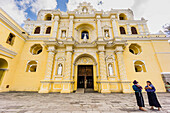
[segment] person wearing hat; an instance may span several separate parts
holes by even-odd
[[[158,100],[155,92],[157,90],[155,88],[150,81],[145,82],[147,83],[147,86],[145,86],[145,89],[147,93],[148,97],[149,105],[151,106],[151,110],[155,108],[153,107],[157,107],[159,112],[161,107],[161,106]]]
[[[135,79],[133,82],[134,85],[132,87],[135,92],[136,99],[137,101],[137,105],[139,106],[139,110],[146,111],[146,110],[142,108],[145,107],[144,102],[143,96],[142,93],[142,89],[143,89],[138,83]]]

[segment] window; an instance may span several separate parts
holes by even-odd
[[[83,31],[81,35],[81,39],[84,39],[86,37],[88,40],[89,38],[89,33],[87,31]]]
[[[0,86],[2,82],[5,75],[6,71],[8,68],[8,63],[5,59],[1,58],[0,59]]]
[[[124,28],[125,27],[120,27],[120,34],[126,34],[126,32]]]
[[[119,20],[127,20],[127,19],[126,15],[122,13],[122,14],[119,15]]]
[[[48,14],[46,15],[44,20],[49,21],[53,20],[52,19],[52,15],[50,14]]]
[[[62,30],[61,33],[61,37],[64,38],[66,37],[66,30]]]
[[[138,34],[136,28],[135,27],[131,27],[131,30],[132,34]]]
[[[30,48],[30,52],[33,54],[31,55],[37,55],[41,53],[43,48],[40,44],[35,44]]]
[[[46,32],[46,34],[50,34],[51,32],[51,27],[47,27]]]
[[[40,27],[36,27],[34,33],[35,34],[40,34]]]
[[[135,72],[146,72],[146,68],[144,63],[141,61],[135,61],[134,65],[135,69]]]
[[[142,51],[141,46],[137,44],[131,44],[129,47],[129,52],[130,52],[135,55],[139,55]]]
[[[85,6],[82,10],[83,13],[87,13],[88,11],[88,10]]]
[[[105,37],[110,37],[109,34],[109,30],[107,29],[103,31],[105,32],[104,33]]]
[[[26,70],[26,72],[36,72],[37,68],[37,62],[35,61],[32,61],[28,62]]]
[[[12,46],[14,43],[15,35],[11,33],[10,33],[6,42],[8,44]]]

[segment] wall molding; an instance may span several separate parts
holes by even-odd
[[[11,58],[15,58],[13,56],[16,56],[17,55],[17,53],[11,50],[8,49],[9,48],[4,47],[0,44],[0,49],[1,51],[5,52],[5,53],[3,53],[2,52],[0,53],[1,55],[4,55]],[[5,54],[5,53],[8,53],[8,54]],[[9,56],[8,54],[10,54]],[[11,56],[12,55],[12,56]]]

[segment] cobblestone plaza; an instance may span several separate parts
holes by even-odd
[[[135,95],[133,94],[129,94],[113,93],[109,94],[91,93],[78,94],[74,93],[68,94],[52,93],[48,94],[28,93],[23,92],[25,93],[0,93],[0,113],[139,113],[144,111],[139,111],[137,106],[136,104]],[[157,93],[158,98],[162,106],[162,110],[160,111],[155,110],[153,111],[148,109],[150,108],[148,102],[146,93],[143,93],[143,94],[145,101],[146,108],[148,113],[156,113],[154,112],[161,113],[170,113],[170,93]]]

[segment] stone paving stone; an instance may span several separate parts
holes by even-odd
[[[25,93],[21,92],[23,93],[0,93],[0,113],[141,113],[143,112],[138,110],[138,106],[136,104],[135,95],[133,94],[127,94],[115,93],[107,94],[93,93],[77,94],[73,93],[69,94],[63,94],[57,93],[47,94],[29,93]],[[170,93],[157,93],[158,98],[163,108],[161,112],[156,110],[153,111],[149,110],[150,106],[149,106],[146,93],[143,93],[144,98],[147,111],[147,113],[170,113]]]

